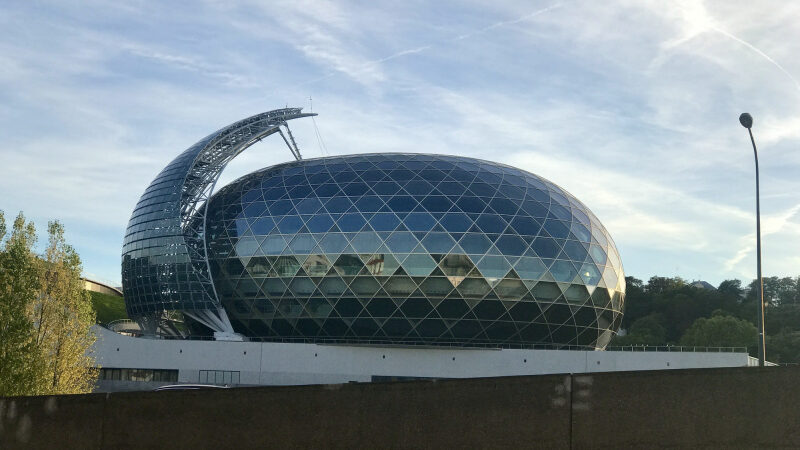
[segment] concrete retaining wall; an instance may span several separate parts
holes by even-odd
[[[592,448],[701,447],[800,447],[800,368],[732,368],[536,376],[409,382],[252,388],[8,398],[0,399],[0,448],[216,448],[239,447],[290,448],[476,448]]]
[[[639,370],[727,367],[746,367],[749,359],[747,353],[715,352],[644,352],[460,348],[390,347],[264,342],[242,342],[144,339],[124,336],[97,326],[92,328],[98,337],[95,347],[96,362],[103,368],[173,369],[179,371],[178,381],[185,383],[205,383],[199,377],[199,370],[237,371],[242,385],[276,385],[327,384],[370,381],[374,376],[442,378],[464,378]],[[115,383],[101,388],[111,390],[136,388]]]

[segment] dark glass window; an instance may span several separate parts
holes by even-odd
[[[500,214],[507,215],[515,215],[519,207],[517,204],[505,198],[495,197],[490,202],[490,207],[496,212]]]
[[[267,255],[279,255],[284,251],[286,247],[286,241],[282,236],[274,235],[269,236],[262,242],[261,247],[262,252]]]
[[[498,256],[486,255],[478,262],[476,266],[485,277],[491,279],[496,279],[503,278],[508,272],[511,267],[507,260],[502,256]]]
[[[450,201],[446,196],[440,196],[433,195],[426,197],[422,200],[422,204],[425,209],[430,212],[445,212],[449,210],[453,205],[452,201]]]
[[[428,300],[424,298],[408,298],[400,307],[401,310],[406,317],[415,318],[422,318],[428,315],[433,308]]]
[[[417,246],[419,242],[411,232],[395,232],[385,241],[390,250],[396,253],[409,253]]]
[[[390,213],[379,213],[374,215],[370,221],[370,225],[377,231],[392,231],[399,225],[400,221],[394,214]]]
[[[460,213],[449,213],[442,216],[441,223],[445,230],[449,232],[464,232],[468,230],[472,224],[472,221],[468,218],[466,214]]]
[[[351,239],[351,245],[356,252],[363,253],[371,253],[377,250],[380,245],[383,242],[376,232],[359,232]]]
[[[341,191],[337,184],[331,183],[325,183],[315,188],[315,195],[321,198],[332,197],[339,194]]]
[[[343,213],[347,211],[352,206],[352,202],[348,199],[344,197],[333,197],[324,205],[328,212],[333,213]]]
[[[346,185],[343,190],[346,195],[354,197],[359,196],[366,194],[370,190],[366,183],[362,182],[354,182]]]
[[[267,235],[274,227],[274,221],[268,217],[260,218],[253,222],[250,227],[252,231],[255,235]]]
[[[486,207],[486,203],[480,199],[476,197],[468,196],[464,196],[456,202],[457,206],[463,211],[469,213],[479,213],[483,212]]]
[[[544,228],[548,233],[551,237],[563,239],[569,235],[569,227],[565,223],[558,220],[549,219],[544,222]]]
[[[469,254],[474,254],[478,255],[483,254],[490,248],[491,242],[484,234],[476,233],[466,233],[459,243],[459,244],[464,251]]]
[[[375,196],[367,195],[358,200],[355,204],[358,210],[364,212],[377,212],[384,204],[379,197]]]
[[[477,196],[482,197],[490,198],[494,196],[496,192],[496,188],[488,184],[479,182],[475,182],[470,185],[469,188],[472,193]]]
[[[512,220],[510,224],[513,229],[518,233],[522,235],[526,235],[533,236],[537,235],[542,225],[534,219],[530,217],[524,216],[517,216]]]
[[[566,240],[564,246],[564,251],[573,261],[582,262],[587,258],[588,252],[584,246],[580,242],[571,240]]]
[[[415,201],[413,197],[405,195],[400,195],[392,198],[388,201],[388,205],[393,211],[398,212],[409,212],[413,210],[418,204],[416,200]]]
[[[547,270],[547,267],[542,263],[541,259],[533,257],[521,257],[514,267],[515,271],[522,279],[539,280]]]
[[[297,234],[293,239],[290,244],[289,249],[295,254],[308,254],[312,252],[316,245],[316,241],[311,235],[307,234]]]
[[[489,321],[498,319],[506,311],[505,308],[500,301],[494,300],[484,300],[477,305],[474,309],[477,319]]]
[[[410,231],[427,231],[431,230],[436,223],[435,219],[431,215],[427,213],[411,213],[404,219],[404,223]]]
[[[331,217],[327,214],[319,214],[311,217],[306,223],[306,225],[310,232],[315,233],[323,233],[329,231],[334,223]]]
[[[429,194],[434,189],[432,185],[427,182],[422,180],[416,179],[417,180],[412,180],[405,185],[404,188],[406,191],[413,195],[422,195]]]
[[[438,253],[440,254],[447,253],[452,249],[455,244],[455,242],[448,233],[440,233],[430,232],[422,241],[423,246],[431,253]]]
[[[402,266],[408,275],[415,276],[425,276],[429,275],[436,265],[432,258],[426,254],[411,254],[402,262]]]
[[[366,223],[366,221],[360,213],[348,213],[343,215],[336,222],[340,230],[344,232],[355,232],[359,231],[363,228]]]
[[[320,246],[325,253],[340,253],[347,246],[348,242],[342,233],[329,233],[320,241]]]
[[[316,212],[321,208],[322,204],[318,199],[314,198],[308,198],[299,202],[296,206],[297,211],[301,214],[312,214]]]
[[[299,216],[285,216],[278,224],[278,228],[282,234],[290,234],[297,233],[303,226],[303,222]]]
[[[556,281],[563,282],[570,282],[574,279],[577,274],[577,271],[572,263],[568,261],[560,260],[556,260],[551,267],[550,271]]]
[[[398,184],[392,181],[380,181],[382,182],[375,183],[372,188],[378,194],[384,196],[388,196],[393,195],[399,192],[401,188]]]
[[[496,246],[503,254],[507,255],[520,256],[524,254],[527,249],[527,243],[519,237],[515,235],[504,234],[500,236],[496,242]]]
[[[550,238],[544,237],[538,237],[533,241],[532,248],[536,253],[539,257],[546,258],[555,258],[558,254],[560,250],[555,240]]]
[[[481,214],[476,222],[479,228],[485,233],[502,233],[506,227],[506,223],[499,217],[495,215],[487,214]]]

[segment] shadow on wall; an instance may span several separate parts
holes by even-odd
[[[301,448],[344,447],[418,448],[487,447],[498,448],[675,447],[800,447],[800,392],[798,367],[621,372],[585,375],[554,375],[454,380],[150,392],[42,397],[0,398],[0,448],[122,448],[134,442],[140,447],[160,447],[180,436],[182,446],[196,448],[245,447]]]

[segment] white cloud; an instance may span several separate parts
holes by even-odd
[[[622,251],[628,273],[644,278],[678,266],[686,278],[701,275],[713,282],[734,276],[753,276],[753,163],[747,135],[735,120],[743,110],[754,114],[761,162],[765,274],[797,275],[799,181],[800,95],[797,88],[800,5],[777,1],[756,5],[742,2],[576,1],[370,5],[345,2],[206,2],[191,8],[153,2],[119,5],[96,2],[86,9],[65,4],[34,10],[25,5],[4,5],[0,20],[10,38],[0,42],[0,143],[0,209],[21,209],[42,220],[56,217],[71,221],[70,235],[88,257],[86,270],[104,278],[118,279],[118,248],[131,207],[155,174],[182,150],[210,132],[249,114],[290,104],[302,106],[312,95],[320,131],[331,153],[406,151],[458,154],[514,164],[553,180],[581,199],[602,219]],[[290,158],[281,141],[268,141],[247,151],[224,173],[225,180]],[[305,157],[320,155],[311,121],[291,124]]]

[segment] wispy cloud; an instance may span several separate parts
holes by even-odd
[[[170,3],[91,4],[89,8],[64,3],[37,8],[25,3],[2,5],[0,22],[9,38],[0,42],[0,184],[0,207],[8,212],[22,209],[41,223],[51,217],[66,220],[70,237],[86,259],[86,272],[110,280],[119,279],[118,251],[130,210],[155,174],[182,150],[215,129],[250,114],[290,104],[304,106],[312,95],[319,129],[331,154],[379,151],[409,151],[457,154],[510,163],[548,178],[575,194],[600,217],[615,237],[628,272],[645,279],[652,274],[702,276],[715,284],[725,278],[753,276],[753,153],[736,117],[746,109],[755,116],[761,162],[765,273],[796,276],[798,231],[800,110],[797,85],[800,8],[784,2],[756,5],[703,2],[573,1],[362,4],[346,2],[200,2],[190,8]],[[240,155],[223,174],[225,182],[260,167],[289,159],[281,141],[266,141]],[[305,156],[320,156],[313,123],[299,121],[291,125]]]
[[[786,76],[800,92],[800,84],[793,74],[791,73],[778,62],[766,53],[751,43],[731,33],[720,26],[718,22],[707,10],[702,2],[675,2],[673,6],[680,11],[682,19],[685,23],[684,31],[681,36],[666,41],[661,47],[666,50],[673,50],[677,47],[686,44],[700,35],[711,32],[717,33],[744,46],[758,55],[776,68]],[[655,62],[656,65],[663,63],[663,54]]]

